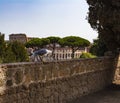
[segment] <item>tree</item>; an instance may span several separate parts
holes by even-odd
[[[47,47],[45,46],[49,44],[50,44],[50,40],[47,38],[42,38],[41,41],[41,48]]]
[[[4,58],[4,56],[6,44],[4,40],[4,33],[3,35],[0,31],[0,61],[2,62]]]
[[[26,43],[25,42],[25,46],[28,48],[29,47],[39,47],[43,44],[42,43],[40,38],[34,38],[32,39]]]
[[[39,39],[41,38],[34,38],[32,39],[25,44],[25,45],[28,49],[30,47],[34,48],[35,47],[42,48],[51,42],[48,40],[50,39],[44,38]]]
[[[71,57],[74,58],[74,54],[76,50],[77,50],[81,47],[86,47],[90,45],[90,42],[87,40],[80,37],[74,36],[68,36],[66,37],[65,37],[59,40],[60,45],[63,46],[67,46],[71,48],[72,49],[72,53]]]
[[[4,40],[4,34],[0,33],[0,62],[2,63],[17,62],[21,62],[28,61],[28,57],[27,52],[24,45],[22,43],[18,42],[17,41],[13,42],[6,43]]]
[[[28,61],[28,55],[26,50],[24,44],[21,43],[17,41],[13,41],[15,42],[11,42],[10,46],[11,45],[12,52],[14,53],[15,57],[15,61],[17,62],[21,62]]]
[[[92,46],[90,48],[90,53],[94,54],[92,55],[100,56],[104,56],[104,53],[108,50],[104,42],[98,38],[99,39],[95,39]]]
[[[119,10],[120,6],[120,1],[118,0],[87,0],[88,5],[89,3],[89,8],[88,21],[93,29],[97,30],[99,34],[99,38],[104,42],[108,49],[108,50],[112,51],[116,51],[117,48],[120,48],[120,8]]]
[[[8,46],[5,48],[5,50],[3,62],[4,63],[16,62],[16,56],[12,50],[12,49],[11,45],[12,46],[10,43],[6,45]]]
[[[46,38],[50,40],[50,45],[49,46],[52,50],[53,59],[54,57],[55,59],[54,54],[55,50],[58,44],[58,41],[62,38],[59,37],[51,36]]]

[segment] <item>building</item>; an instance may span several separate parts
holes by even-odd
[[[54,58],[55,60],[59,60],[72,59],[72,49],[70,47],[66,46],[67,47],[62,47],[58,44],[56,44],[56,47],[54,53]],[[77,58],[75,59],[80,58],[81,54],[84,52],[85,53],[89,52],[89,47],[83,47],[79,48],[76,52],[75,50],[74,57],[75,58]],[[52,48],[50,48],[54,46],[51,44],[50,44],[46,46],[47,49],[52,50]]]
[[[27,38],[26,34],[19,33],[21,34],[10,34],[9,36],[9,40],[10,42],[17,41],[21,42],[22,43],[26,43],[27,42]]]
[[[72,49],[68,47],[63,47],[65,48],[58,47],[60,48],[56,48],[54,53],[55,57],[55,60],[60,60],[71,59],[72,51]],[[87,52],[87,48],[81,48],[79,49],[75,52],[74,57],[74,58],[78,59],[76,58],[80,58],[80,56],[83,52]]]

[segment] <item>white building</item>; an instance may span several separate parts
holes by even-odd
[[[60,60],[71,59],[72,51],[72,49],[67,47],[65,48],[56,48],[54,53],[55,57],[55,60]],[[74,58],[80,58],[80,55],[84,52],[88,52],[87,48],[80,48],[82,49],[77,50],[74,55]]]

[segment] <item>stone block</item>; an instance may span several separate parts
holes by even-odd
[[[6,86],[12,86],[13,85],[13,81],[11,79],[6,81]]]
[[[21,70],[19,70],[17,71],[16,72],[14,77],[15,81],[16,84],[20,84],[23,80],[23,72]]]
[[[51,88],[44,88],[43,93],[44,98],[47,98],[51,96]]]

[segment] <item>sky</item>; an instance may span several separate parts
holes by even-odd
[[[98,37],[97,32],[93,30],[90,26],[90,25],[86,19],[88,10],[88,6],[86,2],[86,0],[0,0],[0,32],[5,34],[5,39],[7,40],[9,39],[9,35],[13,33],[24,33],[29,37],[37,37],[41,38],[51,36],[57,36],[61,37],[70,36],[78,36],[87,39],[91,42]]]

